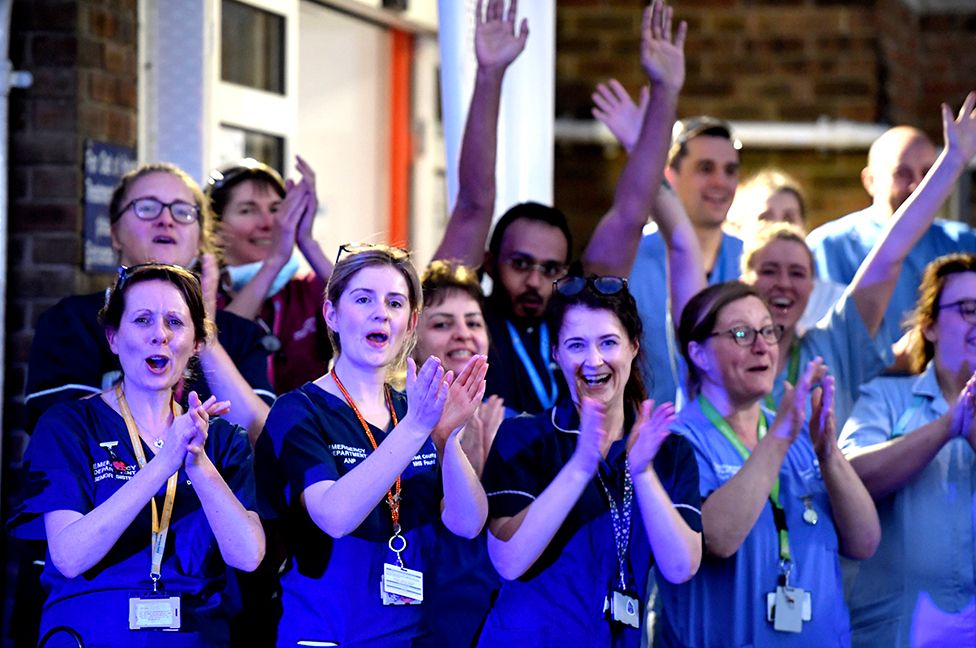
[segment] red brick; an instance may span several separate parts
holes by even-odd
[[[12,162],[16,164],[33,163],[72,163],[78,160],[78,153],[77,142],[72,137],[66,137],[62,134],[42,132],[27,133],[21,132],[14,132],[11,137],[12,143]]]
[[[64,231],[80,232],[80,196],[78,204],[53,204],[43,205],[15,203],[11,211],[11,219],[10,228],[12,232],[41,232]]]
[[[33,167],[30,172],[34,198],[46,200],[59,198],[76,199],[79,195],[82,188],[80,177],[80,172],[75,165],[61,167],[53,166]]]
[[[31,102],[32,108],[32,128],[37,131],[58,132],[74,132],[77,125],[74,100],[66,99],[39,99]]]
[[[48,65],[59,66],[70,66],[76,62],[78,55],[78,40],[74,34],[41,34],[30,35],[31,67]]]

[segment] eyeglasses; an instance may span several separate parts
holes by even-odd
[[[613,276],[591,276],[587,277],[577,276],[568,276],[555,281],[553,285],[556,292],[562,296],[571,297],[578,295],[589,285],[596,292],[605,295],[613,295],[625,290],[628,281],[624,278]]]
[[[119,217],[131,207],[134,213],[139,220],[150,221],[154,220],[160,216],[164,208],[168,208],[174,220],[183,224],[190,224],[197,221],[200,214],[199,206],[183,201],[176,201],[165,203],[155,198],[149,197],[133,199],[118,212]]]
[[[399,261],[410,258],[410,252],[402,248],[385,244],[343,244],[339,246],[335,263],[337,264],[344,253],[349,255],[372,251],[384,253],[394,261]]]
[[[965,299],[949,303],[943,304],[938,306],[938,310],[942,310],[948,308],[956,308],[961,318],[968,323],[972,324],[976,324],[976,300],[970,299]]]
[[[761,336],[765,342],[771,345],[778,343],[781,339],[785,330],[783,325],[771,324],[758,329],[746,326],[736,326],[724,331],[716,331],[711,333],[708,337],[721,336],[728,336],[738,345],[742,347],[750,347],[755,343],[757,336]]]
[[[560,277],[566,273],[568,266],[554,261],[539,262],[531,256],[517,255],[502,262],[508,265],[514,271],[520,274],[528,274],[533,271],[537,271],[546,279],[554,280]]]

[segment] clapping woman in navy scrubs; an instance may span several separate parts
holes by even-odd
[[[698,480],[693,452],[686,440],[667,433],[675,412],[670,403],[657,406],[645,399],[638,355],[642,324],[624,279],[615,277],[567,277],[556,282],[548,317],[550,329],[557,334],[552,353],[570,387],[571,398],[536,416],[505,420],[492,447],[483,478],[489,501],[489,553],[504,582],[480,640],[482,646],[535,645],[640,646],[645,608],[644,596],[650,566],[656,565],[661,578],[681,583],[696,574],[701,556]]]
[[[192,391],[187,412],[176,403],[173,389],[183,378],[189,360],[212,334],[212,324],[207,321],[199,280],[179,266],[148,264],[123,270],[100,316],[112,351],[119,356],[124,378],[114,387],[89,398],[55,405],[40,418],[26,454],[24,499],[15,510],[9,526],[17,536],[48,541],[48,558],[42,579],[48,592],[41,619],[41,636],[60,626],[69,628],[88,646],[218,646],[228,644],[228,612],[223,595],[225,565],[253,571],[264,557],[265,539],[257,514],[253,512],[254,489],[250,447],[245,429],[213,416],[228,411],[229,403],[212,396],[202,403]],[[50,645],[77,645],[66,630],[53,633]],[[178,628],[178,633],[137,631],[141,629]]]
[[[455,378],[432,356],[419,368],[409,359],[405,394],[392,390],[387,383],[410,351],[422,300],[419,280],[406,252],[379,244],[354,248],[343,246],[327,288],[324,314],[337,355],[331,372],[277,399],[258,445],[259,490],[283,525],[283,535],[291,558],[281,578],[283,615],[278,630],[278,646],[312,645],[409,646],[422,637],[425,591],[430,585],[439,519],[452,532],[471,539],[481,531],[487,511],[485,496],[458,442],[460,428],[481,401],[487,367],[484,355],[475,355]],[[431,435],[445,438],[442,452],[435,448]]]

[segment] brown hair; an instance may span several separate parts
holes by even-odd
[[[691,359],[689,349],[691,342],[702,343],[711,336],[721,311],[731,303],[750,296],[755,297],[765,304],[765,300],[753,287],[740,281],[730,281],[709,286],[698,293],[688,302],[681,314],[678,330],[680,349],[688,368],[687,390],[689,399],[698,395],[702,382],[699,369]]]
[[[199,211],[198,223],[200,227],[199,254],[211,253],[215,255],[218,251],[213,229],[215,219],[210,204],[210,200],[206,198],[198,184],[185,171],[173,164],[169,163],[158,162],[143,165],[124,175],[114,190],[109,205],[109,210],[112,226],[120,219],[125,202],[128,198],[128,191],[136,180],[154,173],[167,173],[181,180],[193,196],[194,203]]]
[[[174,265],[150,263],[120,269],[118,278],[115,285],[107,295],[106,303],[98,313],[98,321],[107,330],[118,331],[126,306],[126,296],[131,287],[137,284],[150,281],[162,281],[171,285],[179,291],[189,311],[194,333],[194,340],[197,345],[206,343],[217,332],[213,322],[207,319],[200,282],[196,275],[181,267]],[[186,378],[193,372],[189,364],[184,370]]]
[[[337,308],[340,297],[344,293],[353,277],[364,268],[376,266],[390,266],[399,272],[405,279],[408,290],[408,298],[412,317],[419,315],[423,302],[423,295],[419,278],[410,258],[409,252],[397,247],[380,244],[344,245],[340,247],[339,256],[325,290],[325,299]],[[416,330],[406,341],[391,370],[395,371],[407,358],[416,340]],[[337,332],[330,327],[328,333],[336,358],[341,354],[341,341]]]
[[[934,344],[925,337],[924,331],[936,324],[939,314],[939,304],[948,276],[968,272],[976,272],[976,255],[967,253],[956,253],[939,257],[926,266],[919,289],[919,296],[914,312],[908,319],[908,323],[911,327],[908,347],[906,351],[912,371],[918,373],[924,370],[929,361],[933,358],[935,353]]]

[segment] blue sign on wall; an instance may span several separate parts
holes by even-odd
[[[109,204],[113,192],[119,181],[125,174],[136,166],[136,153],[132,148],[86,139],[84,161],[84,233],[85,237],[84,254],[84,271],[89,272],[114,272],[117,267],[117,256],[111,245]]]

